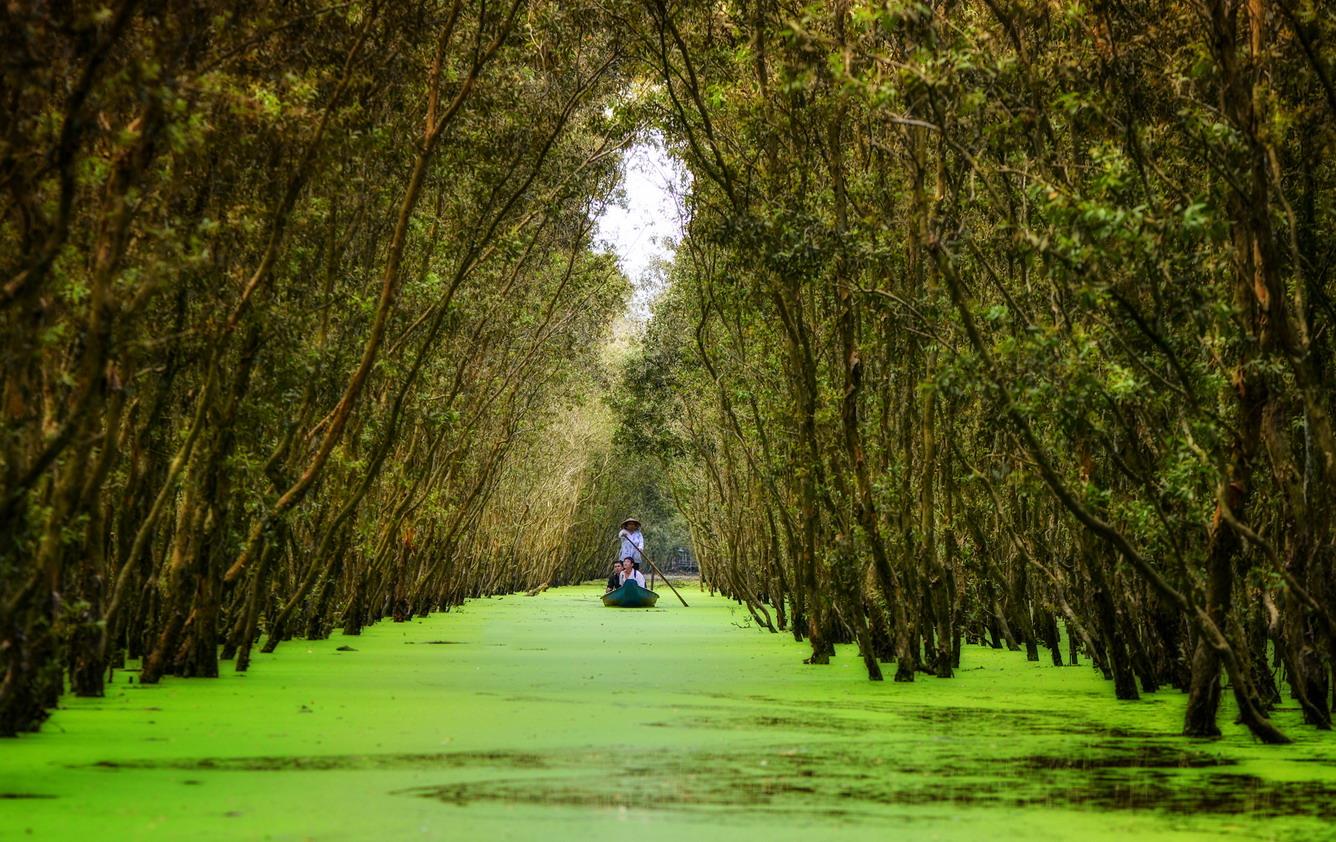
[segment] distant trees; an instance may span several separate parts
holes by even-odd
[[[857,641],[871,679],[893,658],[898,681],[925,670],[946,678],[960,662],[962,638],[1058,654],[1059,622],[1126,700],[1168,684],[1189,693],[1185,734],[1216,735],[1223,671],[1244,725],[1265,742],[1287,741],[1267,715],[1287,689],[1311,726],[1331,728],[1335,489],[1332,250],[1336,108],[1332,20],[1313,2],[1106,3],[984,2],[807,5],[761,0],[730,8],[649,3],[653,37],[641,46],[664,80],[663,105],[680,153],[696,176],[691,225],[631,390],[678,398],[672,409],[635,420],[641,445],[669,470],[709,582],[746,602],[762,624],[789,628],[824,663],[834,641]]]

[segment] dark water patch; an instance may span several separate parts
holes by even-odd
[[[10,792],[0,792],[0,801],[7,800],[50,800],[58,797],[52,794],[38,793]]]
[[[848,733],[868,731],[870,722],[830,716],[786,716],[764,715],[750,718],[744,721],[743,728],[775,729],[819,733]]]
[[[1035,769],[1088,771],[1106,769],[1190,769],[1211,768],[1237,765],[1237,760],[1163,745],[1142,745],[1129,750],[1126,746],[1114,745],[1109,751],[1086,754],[1052,756],[1048,755],[1038,755],[1019,758],[1016,762],[1023,766]]]
[[[1133,739],[1150,739],[1164,737],[1163,733],[1152,730],[1115,727],[1096,721],[1044,711],[1032,711],[1012,709],[983,709],[975,707],[957,707],[893,705],[887,711],[930,725],[953,731],[959,728],[969,728],[979,733],[994,732],[1018,732],[1027,735],[1086,736]]]
[[[549,697],[533,695],[508,695],[500,697],[500,701],[506,703],[529,704],[551,704],[555,701],[560,701]]]
[[[280,756],[113,761],[98,761],[88,766],[103,769],[166,769],[186,771],[230,771],[253,772],[374,770],[407,768],[444,769],[478,767],[516,769],[541,769],[549,767],[550,759],[540,754],[520,752],[444,752],[440,753],[411,753],[301,756]]]
[[[1152,739],[1162,738],[1165,732],[1144,728],[1116,726],[1064,712],[1024,710],[1020,708],[992,708],[973,706],[952,706],[940,704],[912,704],[900,699],[858,698],[854,699],[787,699],[764,695],[730,696],[726,694],[711,694],[723,699],[742,700],[762,704],[768,708],[796,708],[803,711],[819,711],[828,716],[831,711],[886,716],[888,720],[910,719],[947,730],[963,727],[976,731],[995,730],[1020,731],[1027,735],[1090,736],[1105,736],[1109,738]]]
[[[718,713],[719,708],[711,708],[711,713],[671,720],[661,720],[645,723],[642,727],[700,729],[724,731],[788,731],[827,735],[865,733],[874,725],[865,720],[815,715],[728,715]]]
[[[901,786],[872,782],[837,782],[810,778],[799,780],[775,777],[699,785],[699,781],[685,781],[675,787],[632,796],[620,792],[606,780],[580,781],[534,779],[474,782],[414,788],[396,793],[461,805],[493,803],[572,807],[633,807],[649,810],[689,811],[700,808],[724,808],[744,812],[769,812],[774,809],[790,809],[806,814],[832,816],[874,812],[876,808],[951,806],[966,807],[1040,806],[1097,811],[1148,811],[1185,815],[1206,814],[1271,818],[1307,816],[1327,821],[1336,819],[1332,788],[1307,783],[1258,786],[1244,775],[1241,781],[1217,781],[1204,787],[1158,782],[1058,788],[1042,793],[1023,794],[1007,784],[980,781],[968,786],[952,785]]]
[[[756,694],[733,696],[725,694],[703,694],[725,699],[763,704],[769,709],[795,709],[806,712],[819,710],[828,717],[831,712],[848,712],[866,715],[886,715],[892,723],[895,718],[911,719],[942,731],[955,731],[960,728],[967,728],[977,732],[1001,731],[1018,731],[1028,735],[1087,736],[1138,739],[1163,738],[1163,731],[1115,726],[1066,713],[1009,708],[985,708],[976,706],[916,705],[898,698],[808,699],[782,698]]]
[[[536,775],[456,782],[401,790],[395,793],[458,805],[489,803],[586,808],[595,807],[679,811],[722,809],[746,812],[794,811],[826,817],[876,815],[894,807],[1010,807],[1043,806],[1092,811],[1148,811],[1187,816],[1200,814],[1336,819],[1336,783],[1268,781],[1257,776],[1213,771],[1230,764],[1207,755],[1154,746],[1142,752],[1097,752],[1065,762],[1038,755],[990,762],[963,757],[924,756],[913,751],[897,754],[843,741],[836,744],[729,753],[703,752],[655,753],[631,760],[616,755],[556,754]],[[636,794],[625,793],[616,781],[642,781]]]
[[[605,765],[595,775],[584,772],[593,764],[565,762],[556,765],[566,767],[563,773],[523,778],[464,782],[399,790],[396,794],[428,798],[460,806],[485,802],[589,808],[632,808],[680,810],[725,807],[743,810],[775,806],[803,799],[827,798],[826,787],[811,775],[788,775],[782,762],[770,767],[771,758],[740,755],[684,753],[675,755],[657,755],[642,762],[624,762],[611,769]],[[626,779],[642,782],[633,793],[620,784]],[[615,764],[618,758],[606,757]]]
[[[640,727],[730,731],[767,731],[782,730],[826,735],[839,734],[862,734],[893,727],[894,723],[886,721],[875,721],[865,717],[851,717],[809,707],[792,708],[774,707],[761,714],[751,705],[675,702],[661,706],[664,711],[670,711],[680,716],[670,719],[658,719],[642,723]]]
[[[1114,740],[1147,740],[1165,738],[1161,732],[1108,726],[1080,719],[1062,720],[1044,712],[1009,710],[993,711],[972,707],[945,707],[846,703],[838,704],[781,702],[766,702],[766,712],[757,715],[755,710],[722,704],[673,704],[672,709],[689,715],[679,722],[660,719],[648,725],[654,727],[711,728],[722,731],[777,730],[804,731],[822,735],[841,734],[904,735],[907,729],[925,737],[946,734],[1022,734],[1026,736],[1069,736]]]
[[[1097,776],[1070,791],[1072,802],[1083,807],[1116,810],[1154,810],[1185,815],[1207,814],[1269,818],[1307,816],[1327,821],[1336,820],[1336,786],[1316,781],[1268,781],[1255,775],[1222,773],[1186,779],[1173,775],[1163,774],[1132,778],[1121,776],[1117,778]]]
[[[1295,762],[1309,764],[1315,764],[1336,767],[1336,755],[1324,757],[1306,757],[1290,758]]]
[[[1145,739],[1162,735],[1148,729],[1135,729],[1116,727],[1103,727],[1102,732],[1105,736],[1125,738]]]

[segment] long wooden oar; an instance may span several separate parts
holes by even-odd
[[[630,542],[643,559],[647,561],[660,578],[663,578],[665,583],[679,600],[684,607],[689,607],[685,600],[678,592],[659,567],[645,553],[641,547],[637,547],[634,542]]]

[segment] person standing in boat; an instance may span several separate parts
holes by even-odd
[[[645,580],[643,574],[637,569],[634,559],[628,556],[623,559],[620,580],[621,584],[624,584],[628,581],[635,581],[638,586],[645,588]]]
[[[640,522],[633,516],[623,521],[619,533],[621,541],[621,547],[618,558],[625,560],[629,558],[636,562],[637,568],[643,556],[644,539],[641,531]]]

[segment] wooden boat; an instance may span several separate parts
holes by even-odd
[[[652,607],[656,604],[658,597],[656,593],[640,586],[634,581],[628,581],[620,587],[603,595],[603,602],[606,607],[641,608]]]

